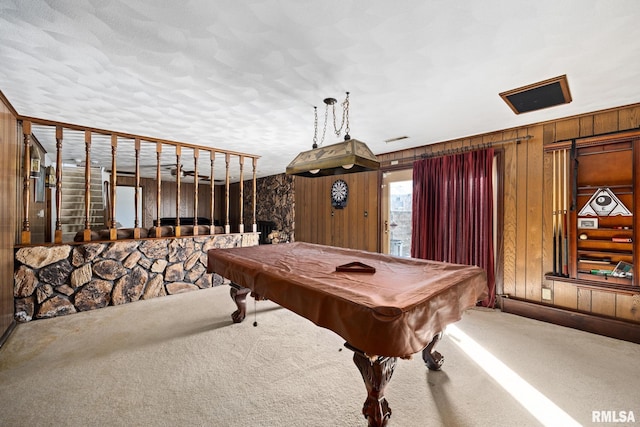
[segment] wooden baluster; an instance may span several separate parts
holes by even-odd
[[[135,240],[140,238],[140,230],[139,215],[140,209],[139,202],[140,180],[140,154],[141,144],[139,138],[135,138],[134,142],[135,146],[135,179],[134,202],[134,207],[135,211],[133,236]]]
[[[244,233],[244,227],[243,210],[244,205],[243,182],[243,176],[244,160],[244,156],[240,155],[239,158],[240,173],[239,190],[239,233]]]
[[[23,225],[21,235],[21,244],[31,244],[31,237],[29,215],[31,192],[31,121],[23,121],[22,125],[24,149],[23,160]]]
[[[62,151],[63,131],[61,126],[56,126],[56,215],[54,241],[56,243],[62,243],[63,237],[61,219],[62,195]]]
[[[181,158],[181,146],[176,146],[176,182],[177,186],[176,199],[176,217],[175,236],[180,238],[181,234],[180,218],[181,204],[181,177],[182,173]]]
[[[215,154],[216,152],[212,150],[210,153],[210,224],[211,222],[210,229],[210,234],[215,234],[215,189],[214,170]]]
[[[110,236],[110,240],[117,240],[117,231],[115,214],[116,210],[116,206],[117,172],[116,158],[117,150],[117,135],[112,135],[111,138],[112,163],[111,170],[111,184],[110,188],[111,196],[111,202],[110,206],[111,210],[110,217],[111,215],[111,222],[109,232]]]
[[[229,172],[230,160],[230,154],[226,152],[225,157],[226,166],[225,189],[225,204],[226,208],[225,217],[225,233],[228,234],[230,233],[229,210],[229,194],[230,176]]]
[[[253,178],[252,182],[253,188],[253,199],[252,201],[253,215],[252,230],[254,233],[257,232],[256,210],[257,190],[257,158],[253,157]]]
[[[159,141],[156,145],[157,164],[156,177],[157,186],[156,209],[156,214],[155,227],[156,225],[155,233],[155,237],[161,237],[161,232],[160,228],[161,224],[161,198],[161,161],[162,145]]]
[[[198,169],[198,165],[199,149],[194,148],[194,195],[194,219],[193,234],[194,236],[198,235],[198,188],[199,182]]]
[[[85,242],[91,240],[90,208],[91,196],[90,192],[91,176],[91,168],[90,170],[91,162],[91,131],[85,130],[85,178],[84,213],[85,219],[84,224],[83,239]]]

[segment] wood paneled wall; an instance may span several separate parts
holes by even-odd
[[[140,182],[142,189],[142,218],[141,227],[148,228],[153,227],[157,214],[156,206],[157,196],[157,187],[155,179],[145,178],[141,178]],[[175,182],[163,181],[161,185],[161,205],[160,209],[161,217],[176,217],[176,203],[177,185]],[[185,217],[192,217],[194,209],[194,184],[181,182],[181,197],[180,216]],[[198,216],[210,218],[210,185],[200,182],[198,186]],[[216,186],[215,191],[215,218],[224,226],[224,188],[221,186]],[[118,176],[117,185],[128,186],[135,186],[135,178],[128,176]]]
[[[14,269],[14,245],[17,235],[16,224],[18,220],[17,210],[19,205],[17,195],[21,193],[18,186],[18,156],[17,121],[15,113],[4,97],[0,95],[0,171],[0,197],[5,202],[0,205],[0,259],[0,338],[14,323],[13,273]]]
[[[502,208],[503,214],[497,234],[496,253],[500,254],[497,267],[497,290],[499,294],[506,294],[522,299],[640,323],[640,296],[579,288],[574,285],[560,282],[545,282],[544,275],[552,270],[552,200],[551,187],[552,167],[550,155],[544,155],[543,146],[557,141],[640,127],[640,104],[628,106],[541,123],[379,155],[383,170],[411,168],[413,161],[421,158],[422,154],[445,154],[468,148],[481,148],[490,143],[505,142],[494,146],[501,154]],[[296,240],[378,251],[378,189],[376,172],[321,178],[296,178]],[[331,209],[329,190],[332,182],[339,177],[350,183],[349,206],[343,211]],[[542,287],[552,288],[552,300],[542,300]],[[369,213],[369,218],[363,218],[362,213],[366,209]]]
[[[360,173],[313,178],[295,177],[295,241],[301,241],[377,252],[379,248],[378,237],[379,211],[379,177],[378,172]],[[336,209],[331,206],[330,192],[331,186],[336,179],[342,179],[347,183],[349,192],[347,206],[342,209]]]
[[[545,281],[544,286],[552,290],[552,298],[551,303],[556,306],[619,319],[640,323],[640,288],[636,295],[594,289],[580,288],[572,284],[556,280]],[[559,141],[633,129],[640,127],[640,105],[636,105],[618,108],[579,116],[544,124],[543,128],[544,140],[545,145]],[[542,260],[545,271],[550,271],[552,263],[551,250],[551,224],[545,223],[545,243]],[[551,154],[547,154],[544,162],[545,188],[549,188],[551,180],[550,176],[552,172]],[[544,215],[550,222],[551,216],[551,196],[548,191],[545,195],[545,204]]]

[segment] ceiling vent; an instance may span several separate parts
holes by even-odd
[[[407,136],[398,136],[400,137],[396,137],[388,139],[387,139],[383,142],[388,143],[389,143],[398,141],[410,138]]]
[[[567,80],[566,75],[562,75],[554,78],[501,93],[499,95],[516,114],[534,111],[558,105],[570,103],[572,100]]]

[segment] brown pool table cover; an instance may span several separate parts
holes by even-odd
[[[332,330],[353,346],[370,356],[386,356],[407,357],[422,350],[438,332],[443,331],[446,325],[460,319],[464,311],[473,306],[487,294],[486,273],[479,267],[397,257],[376,253],[298,242],[293,243],[225,249],[212,249],[208,251],[208,271],[216,273],[310,320],[317,325]],[[360,262],[375,268],[375,273],[336,272],[336,267],[350,262]]]

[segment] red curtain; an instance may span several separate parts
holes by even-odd
[[[411,257],[478,266],[486,270],[490,295],[482,302],[482,306],[493,307],[495,303],[495,284],[493,238],[493,194],[492,171],[494,150],[492,148],[447,156],[425,159],[414,162],[413,171],[412,244]]]

